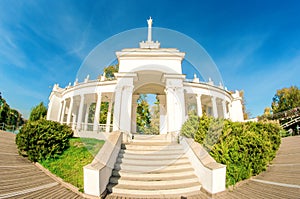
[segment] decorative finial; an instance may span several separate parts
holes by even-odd
[[[148,24],[148,40],[146,41],[151,42],[152,40],[152,25],[153,21],[150,15],[150,18],[147,20]]]
[[[152,49],[156,49],[160,48],[160,44],[157,40],[156,42],[152,41],[152,26],[153,20],[150,15],[149,19],[147,19],[148,27],[148,37],[147,41],[141,41],[140,44],[140,48]]]

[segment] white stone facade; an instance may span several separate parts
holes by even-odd
[[[105,132],[109,132],[117,130],[130,133],[135,133],[136,129],[136,104],[139,94],[156,94],[159,101],[160,113],[160,134],[165,134],[173,132],[178,133],[182,125],[187,119],[189,111],[194,110],[200,116],[205,113],[216,118],[226,118],[236,121],[243,121],[242,100],[238,92],[233,93],[228,91],[222,86],[215,86],[211,80],[208,82],[201,82],[195,75],[193,80],[186,80],[185,76],[182,72],[182,64],[185,54],[174,48],[160,48],[160,43],[152,41],[151,31],[152,21],[148,21],[149,29],[148,36],[148,40],[140,43],[140,48],[124,49],[116,53],[119,65],[119,71],[115,75],[115,80],[106,80],[104,76],[95,80],[89,80],[88,76],[84,82],[75,81],[73,85],[62,88],[55,84],[49,98],[49,104],[48,108],[47,119],[71,125],[76,132],[98,131]],[[109,105],[106,124],[99,124],[100,111],[102,102],[107,102]],[[94,117],[89,117],[92,110]]]

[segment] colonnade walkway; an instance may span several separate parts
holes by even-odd
[[[15,134],[2,131],[0,131],[0,199],[11,198],[72,198],[76,199],[78,198],[82,198],[80,195],[66,188],[60,183],[49,176],[36,166],[25,158],[19,155],[17,149],[15,142]]]
[[[227,190],[212,197],[208,196],[204,193],[196,196],[192,196],[187,198],[196,199],[200,198],[203,199],[214,198],[219,199],[223,198],[226,199],[237,198],[235,199],[247,198],[251,199],[264,198],[276,199],[287,198],[293,199],[300,198],[300,136],[282,138],[282,143],[276,157],[266,171],[259,175],[243,182],[238,185],[232,190]],[[25,158],[18,155],[17,149],[15,143],[15,134],[0,131],[0,199],[9,198],[82,198],[82,196],[66,188],[57,181],[47,175],[41,170]],[[116,198],[125,198],[123,197],[117,196]]]

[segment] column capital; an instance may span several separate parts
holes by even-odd
[[[198,93],[197,92],[196,97],[200,97],[204,94],[201,93]]]
[[[218,97],[214,96],[210,96],[212,100],[216,101],[216,98]]]

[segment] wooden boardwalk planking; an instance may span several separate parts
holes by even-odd
[[[251,180],[247,180],[239,184],[232,190],[227,190],[210,198],[205,194],[191,196],[190,199],[206,199],[211,198],[222,199],[237,199],[276,198],[284,198],[299,199],[300,197],[300,184],[300,136],[282,138],[282,143],[276,157],[266,171],[252,179],[255,179],[282,184],[286,184],[288,186],[283,186]],[[15,143],[15,134],[0,131],[0,198],[8,198],[9,194],[16,194],[12,198],[81,198],[83,197],[67,189],[60,184],[59,183],[55,184],[56,181],[47,175],[25,158],[18,155]],[[112,195],[107,198],[125,198],[119,195]],[[31,192],[21,194],[25,191],[28,190]],[[40,187],[41,189],[32,190]],[[293,187],[295,184],[297,187]]]
[[[0,199],[9,198],[83,198],[83,197],[66,188],[52,178],[47,175],[24,157],[18,155],[17,148],[15,142],[15,135],[11,133],[0,131]]]

